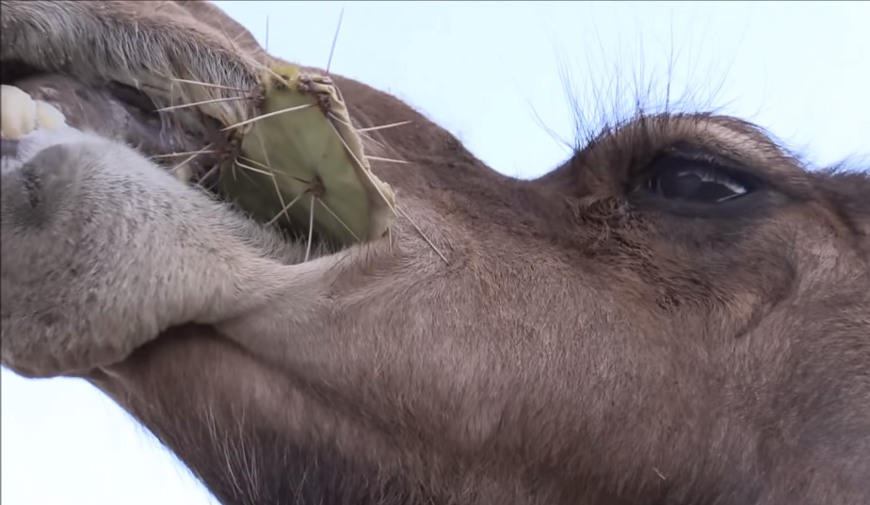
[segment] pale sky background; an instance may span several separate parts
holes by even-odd
[[[870,3],[849,2],[582,3],[512,2],[346,2],[216,2],[265,44],[269,16],[268,50],[290,60],[325,67],[342,4],[346,10],[330,70],[395,94],[460,137],[474,153],[499,171],[522,177],[541,175],[561,162],[571,153],[542,127],[542,123],[568,141],[573,140],[573,117],[558,70],[567,64],[579,103],[595,111],[594,90],[607,97],[615,72],[627,93],[633,93],[634,77],[645,83],[655,78],[654,98],[662,99],[671,46],[675,57],[671,96],[682,97],[688,87],[696,105],[709,106],[758,122],[815,163],[832,163],[849,156],[870,156],[870,31]],[[93,387],[80,380],[27,380],[2,370],[2,466],[0,501],[4,505],[200,505],[216,503],[195,479],[154,438]],[[603,109],[613,111],[611,95]]]

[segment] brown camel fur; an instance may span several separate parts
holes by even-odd
[[[303,504],[862,505],[870,502],[870,184],[867,173],[834,169],[810,171],[756,127],[738,119],[699,113],[641,116],[603,132],[553,172],[528,182],[500,175],[472,156],[454,137],[394,97],[351,80],[335,77],[353,116],[363,126],[410,120],[409,126],[376,132],[368,151],[409,161],[407,165],[374,162],[374,171],[396,190],[398,201],[447,260],[443,261],[406,219],[399,219],[392,238],[337,251],[321,248],[316,259],[303,263],[305,244],[264,228],[167,173],[144,155],[204,141],[214,130],[211,120],[240,113],[229,103],[172,115],[181,128],[167,131],[152,108],[165,98],[166,76],[195,77],[246,89],[254,85],[251,68],[270,60],[244,29],[211,5],[199,2],[88,2],[2,1],[3,81],[53,99],[85,133],[40,131],[2,145],[2,364],[25,377],[82,376],[112,397],[171,449],[224,504]],[[71,110],[88,93],[103,97],[103,109]],[[201,100],[202,88],[181,85],[175,98]]]

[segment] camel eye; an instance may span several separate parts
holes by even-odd
[[[649,168],[649,175],[645,183],[645,189],[659,197],[671,200],[696,203],[715,204],[734,199],[747,194],[751,191],[750,185],[730,170],[722,166],[703,160],[684,159],[673,157],[665,157],[653,163]]]

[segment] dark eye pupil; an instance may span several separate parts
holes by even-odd
[[[745,189],[739,184],[725,176],[714,172],[708,173],[702,170],[665,170],[655,176],[651,179],[651,189],[665,198],[692,201],[713,203],[723,201],[745,193]]]
[[[696,174],[690,173],[681,173],[674,176],[671,174],[665,174],[659,178],[659,188],[663,196],[670,198],[680,198],[687,195],[695,195],[703,186],[703,181]]]

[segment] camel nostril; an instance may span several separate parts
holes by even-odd
[[[65,206],[65,202],[74,201],[71,195],[79,193],[78,189],[81,184],[76,173],[68,169],[68,159],[71,153],[67,146],[55,145],[43,149],[17,168],[3,170],[3,209],[17,225],[26,228],[44,228],[57,220],[59,210]],[[23,147],[14,143],[7,143],[7,139],[3,139],[3,150],[21,149]]]

